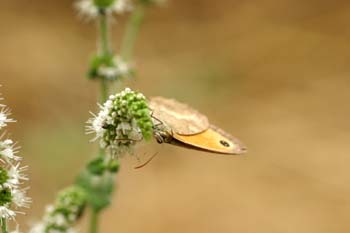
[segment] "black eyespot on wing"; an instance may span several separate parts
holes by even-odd
[[[230,147],[230,145],[227,141],[223,140],[220,140],[220,144],[224,146],[225,147]]]

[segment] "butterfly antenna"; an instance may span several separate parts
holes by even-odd
[[[140,169],[144,167],[148,164],[155,158],[158,153],[157,151],[153,156],[152,156],[144,163],[133,168],[136,169]]]

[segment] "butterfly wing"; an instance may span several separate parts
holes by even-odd
[[[201,150],[214,153],[225,154],[230,154],[235,155],[242,154],[246,152],[246,147],[237,139],[220,129],[215,126],[210,125],[209,129],[205,130],[205,131],[198,134],[192,135],[181,135],[174,133],[173,137],[175,140],[174,144],[176,145],[183,146],[194,149]]]
[[[206,116],[200,113],[194,109],[185,104],[179,102],[175,100],[162,97],[153,97],[149,102],[150,108],[152,109],[152,113],[154,117],[171,128],[173,132],[179,135],[194,135],[203,132],[209,128],[209,122]]]

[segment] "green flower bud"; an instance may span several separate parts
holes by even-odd
[[[103,157],[99,157],[99,158],[93,160],[87,165],[87,169],[88,169],[90,173],[97,175],[101,175],[105,172],[106,168],[105,162]]]
[[[111,160],[108,165],[108,170],[112,173],[117,173],[119,171],[120,165],[118,161],[119,160]]]
[[[7,170],[1,167],[0,168],[0,184],[2,185],[6,182],[8,181],[9,177]]]
[[[112,54],[108,54],[106,55],[96,55],[91,59],[90,63],[90,67],[88,72],[87,75],[89,79],[98,79],[96,78],[108,80],[114,81],[112,80],[118,80],[122,78],[126,78],[131,77],[135,74],[131,66],[120,57],[119,56],[115,56]]]
[[[98,55],[94,55],[90,62],[90,67],[88,71],[88,77],[89,79],[93,79],[100,78],[99,71],[100,67],[106,66],[107,67],[113,66],[114,64],[113,58],[114,59],[113,55],[103,55],[105,56]]]
[[[12,199],[12,197],[11,190],[9,188],[5,188],[5,189],[0,190],[0,206],[5,206],[7,204],[11,203]]]
[[[114,183],[114,178],[111,173],[106,173],[100,177],[90,173],[87,169],[80,174],[76,183],[84,190],[87,195],[87,202],[95,211],[99,211],[105,208],[110,205],[111,199],[111,195],[113,191]]]
[[[74,185],[65,189],[59,193],[56,202],[56,209],[54,212],[55,214],[59,212],[61,213],[68,218],[69,218],[70,215],[74,215],[76,220],[82,213],[86,205],[87,199],[87,195],[84,189],[83,189],[78,186]]]

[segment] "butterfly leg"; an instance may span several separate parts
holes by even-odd
[[[155,117],[153,113],[155,112],[153,111],[151,111],[151,115],[150,115],[152,119],[156,121],[158,123],[154,124],[154,127],[156,127],[164,124],[161,120],[156,117]]]
[[[165,143],[169,143],[173,137],[172,135],[172,131],[159,119],[153,115],[153,110],[151,113],[151,117],[157,122],[153,125],[154,135],[154,136],[159,144]]]
[[[154,136],[157,142],[160,144],[164,143],[164,140],[162,135],[160,131],[154,131]]]

